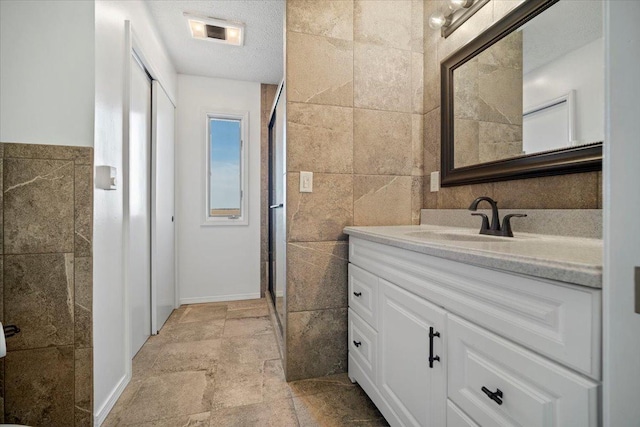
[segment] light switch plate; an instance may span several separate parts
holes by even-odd
[[[434,171],[436,172],[431,172],[430,177],[430,190],[431,192],[435,192],[439,191],[440,187],[440,172],[438,171]]]
[[[96,166],[96,187],[105,190],[117,190],[117,170],[115,167],[107,166]]]
[[[300,171],[300,192],[309,192],[309,193],[313,191],[313,172],[304,171]]]

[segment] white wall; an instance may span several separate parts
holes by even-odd
[[[94,137],[94,1],[23,1],[1,0],[0,8],[0,141],[57,145],[92,146]]]
[[[637,186],[640,181],[640,170],[637,165],[640,158],[640,82],[638,78],[640,72],[640,25],[640,1],[611,1],[605,3],[605,35],[607,56],[606,93],[606,112],[607,136],[604,148],[603,174],[604,184],[604,222],[603,333],[604,340],[603,359],[603,426],[608,427],[638,427],[640,420],[640,315],[634,312],[634,298],[638,298],[634,289],[634,267],[640,266],[640,223],[637,218],[640,207],[640,193]]]
[[[246,82],[182,75],[178,75],[178,93],[177,184],[179,290],[181,303],[199,302],[259,297],[260,284],[260,84]],[[206,174],[206,110],[219,112],[230,111],[249,111],[249,168],[249,226],[203,226]]]
[[[557,59],[552,61],[533,70],[523,76],[523,105],[525,110],[564,95],[572,90],[576,90],[575,101],[575,122],[576,134],[574,138],[583,144],[604,140],[604,39],[598,39]],[[526,141],[527,152],[542,151],[530,145],[531,141]]]
[[[125,50],[125,20],[129,20],[146,56],[159,72],[159,79],[169,95],[176,99],[177,77],[173,66],[163,46],[145,5],[139,1],[99,1],[95,2],[95,64],[96,76],[95,99],[95,164],[115,166],[118,171],[118,182],[122,183],[123,155],[123,141],[124,67],[129,58]],[[116,191],[95,190],[94,201],[94,407],[97,425],[103,420],[126,384],[130,361],[125,351],[125,330],[123,250],[123,188],[121,184]]]

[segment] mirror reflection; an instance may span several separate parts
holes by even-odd
[[[454,144],[454,168],[463,167],[604,141],[604,53],[602,23],[602,1],[561,0],[536,17],[454,70],[453,86]]]

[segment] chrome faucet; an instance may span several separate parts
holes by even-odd
[[[526,214],[509,214],[504,216],[502,228],[500,224],[497,202],[485,195],[474,200],[471,204],[469,208],[470,211],[476,211],[479,203],[485,201],[491,205],[492,213],[492,218],[490,223],[487,215],[480,213],[472,213],[473,216],[478,216],[482,217],[482,225],[479,234],[509,237],[513,237],[513,234],[510,222],[512,217],[526,217]]]

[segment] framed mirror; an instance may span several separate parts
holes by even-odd
[[[446,186],[461,185],[602,170],[602,145],[604,138],[604,52],[602,24],[602,2],[591,0],[527,0],[506,16],[441,63],[442,94],[441,165],[441,185]]]

